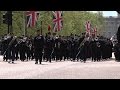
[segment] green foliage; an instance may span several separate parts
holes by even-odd
[[[63,27],[61,31],[57,32],[58,34],[63,35],[70,35],[71,33],[79,35],[80,34],[83,32],[85,32],[85,22],[89,20],[92,24],[92,26],[97,26],[98,30],[99,30],[98,33],[101,29],[102,30],[104,23],[104,19],[101,13],[100,12],[96,13],[94,13],[83,11],[63,11]],[[42,28],[42,33],[45,35],[48,31],[48,25],[51,25],[51,29],[53,28],[52,17],[52,12],[50,11],[38,11],[40,12],[40,16],[37,22],[36,27],[31,28],[27,28],[27,35],[33,35],[33,36],[35,35],[35,31],[39,29],[41,30]],[[23,35],[25,30],[25,22],[24,11],[13,11],[13,33],[18,36]],[[0,35],[3,35],[7,33],[7,25],[2,23],[2,14],[6,11],[0,11]],[[41,20],[42,22],[42,27],[41,24]],[[51,32],[53,31],[52,29]]]

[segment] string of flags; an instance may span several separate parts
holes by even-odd
[[[61,11],[52,11],[53,18],[52,23],[53,21],[53,32],[57,32],[62,30],[63,26],[63,12]],[[26,11],[25,13],[27,17],[26,20],[27,29],[29,27],[35,27],[36,26],[36,22],[37,22],[40,15],[41,14],[37,11]],[[97,27],[95,27],[93,28],[90,21],[86,21],[85,25],[86,31],[86,35],[91,36],[91,35],[95,35],[96,37],[97,33]],[[51,29],[51,27],[49,24],[48,26],[48,31],[52,30]]]
[[[97,34],[97,27],[92,27],[91,23],[89,22],[91,21],[86,21],[85,25],[86,31],[86,36],[95,36],[96,38]]]
[[[63,26],[63,20],[62,15],[63,17],[63,12],[61,11],[52,11],[53,15],[53,30],[54,32],[61,31],[61,30]]]
[[[63,19],[62,15],[63,17],[63,12],[61,11],[52,11],[53,17],[53,30],[54,32],[61,31],[61,30],[63,26]],[[35,26],[40,14],[38,11],[26,11],[26,17],[27,15],[26,22],[27,28],[30,27],[34,27]],[[48,31],[52,30],[51,29],[51,27],[49,24],[48,26]]]
[[[26,17],[27,15],[26,19],[26,23],[27,27],[34,27],[35,26],[37,21],[39,17],[39,14],[41,14],[37,11],[26,11]]]

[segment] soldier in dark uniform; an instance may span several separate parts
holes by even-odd
[[[46,40],[48,36],[47,32],[44,38],[44,43],[43,56],[43,60],[46,61],[44,60],[48,61],[46,60],[47,56],[47,52],[46,54],[47,51],[47,48],[45,44],[45,40]]]
[[[105,39],[104,38],[100,41],[101,45],[101,54],[102,60],[105,60],[106,58],[106,47],[107,49]]]
[[[59,55],[60,57],[60,61],[64,59],[63,58],[65,55],[65,45],[64,38],[65,37],[61,36],[60,41],[60,48],[59,53],[60,51]]]
[[[73,38],[72,39],[72,43],[71,41],[72,44],[71,49],[71,53],[73,61],[75,61],[77,52],[78,50],[77,39]]]
[[[16,41],[17,37],[12,34],[14,33],[12,33],[10,34],[9,35],[10,38],[8,39],[9,45],[8,43],[8,47],[7,51],[8,49],[7,55],[8,53],[8,59],[11,60],[7,62],[10,63],[10,62],[14,63],[15,57],[15,46],[17,43],[17,39]]]
[[[4,36],[2,40],[2,49],[3,61],[7,60],[6,61],[8,60],[7,54],[8,50],[7,52],[8,44],[8,40],[7,42],[8,38],[7,35],[4,35]]]
[[[120,61],[120,25],[118,28],[117,34],[116,32],[117,37],[117,41],[118,41],[116,45],[115,43],[114,49],[114,53],[116,61]]]
[[[97,46],[96,48],[96,43],[94,38],[93,37],[90,43],[91,51],[91,53],[92,61],[96,61],[96,50]]]
[[[72,62],[72,55],[73,57],[72,52],[72,44],[73,46],[72,41],[72,36],[70,36],[69,39],[69,57]],[[72,34],[71,33],[71,35],[72,35]]]
[[[106,57],[110,59],[112,56],[112,50],[113,46],[111,41],[109,40],[111,39],[107,39],[106,45],[107,49],[108,52]]]
[[[113,45],[112,41],[109,40],[109,47],[110,49],[109,58],[112,58],[113,49]]]
[[[51,62],[53,51],[54,53],[54,47],[53,49],[54,43],[54,41],[52,37],[50,32],[49,31],[48,35],[45,40],[45,48],[46,48],[45,52],[47,61]]]
[[[87,49],[88,41],[85,41],[81,47],[80,58],[84,63],[86,62],[87,58]]]
[[[31,56],[30,55],[30,51],[31,53],[30,49],[31,45],[30,47],[31,44],[30,39],[31,38],[27,37],[26,44],[26,51],[27,57],[26,57],[28,62],[29,59],[30,61]]]
[[[91,58],[91,49],[90,44],[91,40],[91,36],[86,36],[86,43],[85,41],[86,45],[85,43],[87,51],[86,56],[87,58]]]
[[[101,57],[101,46],[98,38],[96,38],[95,42],[96,40],[96,61],[100,61]]]
[[[56,60],[57,62],[59,60],[60,48],[60,41],[58,36],[56,36],[55,40],[54,49]]]
[[[11,57],[11,51],[10,44],[12,43],[10,43],[12,39],[12,38],[11,34],[7,34],[9,35],[6,35],[3,42],[5,46],[4,49],[5,50],[3,54],[4,57],[3,58],[4,61],[6,58],[6,62],[9,58],[10,61]]]
[[[67,53],[68,55],[67,50],[68,50],[67,47],[67,41],[65,37],[64,42],[64,51],[63,49],[64,55],[64,62],[66,58],[67,60]]]
[[[118,43],[120,42],[120,25],[118,28],[117,34],[116,32]]]
[[[75,40],[75,52],[76,50],[75,54],[76,53],[75,57],[77,60],[78,61],[79,61],[79,57],[77,56],[76,58],[76,56],[79,51],[79,49],[78,49],[80,45],[79,38],[80,40],[80,36],[78,36]]]
[[[74,46],[75,42],[73,37],[71,37],[71,51],[70,56],[71,54],[70,58],[71,56],[71,61],[75,61],[74,57],[75,55],[75,49],[74,48],[75,44]]]
[[[79,53],[79,52],[82,52],[80,51],[83,46],[83,45],[81,45],[83,40],[84,41],[85,35],[83,32],[81,37],[79,38],[79,40],[78,40],[78,50],[77,50],[77,54],[76,54],[77,62],[82,57],[82,54]],[[81,47],[80,47],[81,46]],[[78,54],[78,55],[77,55]]]
[[[56,33],[53,33],[53,48],[54,50],[52,54],[52,58],[54,61],[56,56],[55,53],[55,43],[56,37]]]
[[[35,64],[38,64],[38,59],[40,64],[41,64],[42,60],[43,53],[44,41],[44,37],[40,34],[40,30],[37,30],[37,34],[34,38],[34,54],[35,60]]]
[[[25,56],[26,50],[26,37],[21,37],[20,39],[19,50],[20,56],[20,60],[23,61],[26,59],[26,54]]]
[[[69,37],[67,35],[66,46],[67,46],[66,49],[66,59],[68,60],[70,56],[70,50],[69,52],[70,48],[69,45],[70,47],[69,42]]]
[[[30,36],[30,44],[29,42],[30,54],[31,60],[35,59],[34,58],[34,51],[33,42],[33,38],[34,37]]]
[[[19,58],[19,46],[18,41],[19,43],[19,38],[16,39],[17,43],[16,41],[17,44],[15,46],[15,59],[18,60]]]
[[[120,62],[120,43],[116,43],[118,44],[115,44],[114,49],[115,60],[119,62]]]
[[[17,37],[15,36],[14,35],[12,39],[13,41],[14,42],[10,41],[12,42],[9,46],[11,54],[11,61],[7,62],[10,63],[12,61],[13,64],[15,59],[16,59],[15,56],[15,52],[16,50],[15,46],[17,43],[17,39],[16,41]]]
[[[87,57],[87,42],[88,44],[87,39],[86,37],[80,44],[79,49],[78,47],[78,51],[76,57],[80,56],[79,57],[81,62],[83,61],[85,64]]]
[[[103,49],[104,47],[103,52],[103,59],[106,60],[109,58],[109,54],[112,53],[110,51],[108,38],[105,38],[104,42],[104,46]]]

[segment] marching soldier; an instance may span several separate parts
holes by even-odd
[[[15,46],[17,43],[17,39],[16,41],[17,37],[18,36],[13,36],[13,33],[10,38],[11,38],[11,40],[8,46],[8,52],[10,61],[7,62],[9,63],[11,62],[14,63],[15,57]]]
[[[44,37],[40,34],[40,30],[37,30],[37,34],[34,38],[34,54],[35,60],[35,64],[38,64],[38,59],[40,64],[41,64],[42,60],[43,53],[44,41]]]
[[[53,51],[54,49],[52,56],[52,58],[54,61],[56,56],[55,51],[55,43],[56,37],[56,33],[53,33],[53,43],[54,41],[53,46]]]
[[[96,43],[96,61],[100,61],[101,57],[101,46],[98,38],[95,39]]]
[[[114,53],[116,61],[120,61],[120,27],[119,25],[118,30],[116,36],[117,34],[117,41],[119,41],[115,44],[114,49]]]
[[[79,52],[81,52],[77,54],[80,55],[81,62],[82,61],[85,63],[87,59],[87,57],[88,59],[90,55],[88,54],[90,53],[89,42],[90,38],[87,36],[86,36],[83,41],[82,41],[80,45],[82,47],[78,48],[80,49]]]
[[[96,61],[96,43],[94,38],[93,37],[90,43],[91,51],[91,55],[92,61]]]
[[[7,35],[4,35],[2,42],[2,49],[3,61],[7,60],[6,61],[8,60],[8,55],[7,54],[8,50],[7,52],[8,44],[8,39]]]
[[[26,37],[21,37],[19,45],[19,50],[20,56],[20,60],[23,61],[26,59],[25,53],[26,51]]]
[[[58,45],[59,49],[59,55],[58,53],[59,57],[58,55],[60,61],[61,61],[63,56],[63,51],[62,53],[63,48],[62,41],[63,41],[61,36],[59,35]]]
[[[80,50],[83,47],[83,44],[82,43],[84,41],[85,35],[83,32],[81,37],[79,39],[78,41],[77,55],[76,54],[77,62],[79,59],[81,59],[82,56],[82,54],[79,53],[79,52],[82,52]],[[81,44],[81,47],[80,47]],[[81,60],[80,61],[81,61]]]
[[[54,48],[54,52],[56,57],[56,61],[58,61],[60,59],[59,55],[60,57],[59,53],[60,55],[60,41],[58,36],[56,36],[55,41]]]
[[[30,38],[30,42],[29,46],[30,50],[30,55],[32,61],[34,58],[34,52],[33,39],[31,35]]]
[[[120,61],[120,43],[116,43],[118,44],[115,44],[114,49],[115,60],[118,61]]]
[[[72,41],[71,44],[72,42],[71,51],[73,61],[75,61],[77,52],[78,50],[77,40],[73,38],[72,37]]]
[[[14,63],[14,59],[15,59],[14,55],[15,53],[14,52],[15,48],[13,51],[14,43],[14,42],[16,38],[15,37],[14,39],[12,34],[9,34],[5,36],[4,39],[3,43],[5,46],[4,47],[3,60],[4,62],[5,58],[7,62],[8,58],[10,60],[9,62],[10,64],[11,60],[12,58],[12,63]],[[12,53],[12,57],[11,55]]]
[[[68,60],[70,56],[70,46],[69,41],[69,37],[67,37],[66,44],[67,48],[66,46],[66,59]]]
[[[31,43],[29,37],[27,37],[26,44],[26,51],[27,57],[27,61],[30,60],[30,56],[31,58],[30,54],[31,50],[30,51]]]
[[[45,45],[45,53],[47,61],[51,62],[52,57],[54,50],[53,45],[54,47],[54,41],[52,37],[51,38],[51,33],[49,31],[47,38],[46,36]]]
[[[65,42],[62,36],[59,36],[58,43],[57,42],[58,50],[58,57],[60,61],[63,59],[63,56],[65,61],[65,56],[66,50],[65,52],[66,48],[65,50],[66,45],[65,47]]]
[[[19,58],[19,46],[18,41],[19,43],[19,38],[17,38],[16,41],[17,44],[15,46],[15,59],[18,60]]]

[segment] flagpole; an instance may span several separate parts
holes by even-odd
[[[0,11],[0,30],[1,30],[2,18],[2,11]]]
[[[0,10],[0,26],[2,22],[2,12]]]
[[[42,20],[41,22],[41,36],[42,34]]]
[[[28,35],[27,34],[27,25],[26,20],[27,20],[25,12],[27,11],[23,11],[23,18],[24,30],[24,36]]]

